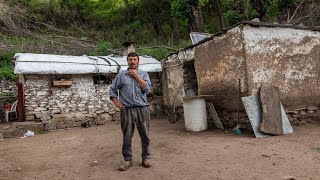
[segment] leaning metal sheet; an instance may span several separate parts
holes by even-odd
[[[260,124],[262,121],[262,109],[261,102],[258,96],[246,96],[248,97],[243,97],[241,98],[243,102],[245,108],[251,125],[253,130],[256,137],[256,138],[260,138],[269,136],[271,136],[260,131],[259,126],[260,128]]]
[[[249,96],[245,97],[242,97],[242,100],[248,116],[250,122],[256,137],[257,138],[267,137],[271,135],[269,135],[262,132],[261,132],[259,128],[262,121],[262,110],[261,101],[259,96]],[[281,112],[283,124],[283,130],[284,134],[294,133],[291,125],[289,121],[282,105],[281,106]]]
[[[286,114],[284,109],[281,103],[281,114],[282,118],[283,130],[284,134],[288,134],[293,133],[293,129]]]

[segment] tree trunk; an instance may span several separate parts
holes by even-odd
[[[127,8],[125,16],[126,18],[127,26],[128,28],[131,22],[131,9],[129,3],[129,1],[128,0],[124,0],[125,4]],[[125,30],[126,41],[130,42],[128,41],[130,41],[130,29],[126,29],[128,30]]]
[[[162,28],[161,22],[159,20],[155,19],[154,20],[152,23],[154,29],[157,37],[160,38],[158,37],[163,37],[164,36],[164,32]]]
[[[203,16],[202,10],[201,8],[196,6],[192,6],[192,10],[189,15],[190,16],[189,19],[190,20],[189,23],[189,27],[191,32],[202,32],[204,31]]]
[[[180,44],[181,36],[180,38],[180,34],[179,30],[180,32],[180,27],[178,23],[174,23],[172,34],[172,44],[174,45],[178,45]]]

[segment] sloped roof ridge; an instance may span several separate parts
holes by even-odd
[[[228,28],[223,29],[215,33],[211,36],[202,40],[197,43],[178,50],[178,51],[171,53],[166,57],[168,57],[174,54],[178,54],[180,51],[189,49],[209,41],[215,37],[225,33],[231,29],[232,29],[240,25],[249,25],[255,27],[265,26],[266,27],[277,27],[288,28],[304,30],[319,31],[320,33],[320,27],[301,26],[297,25],[289,24],[279,24],[267,22],[259,22],[247,20],[244,20]]]

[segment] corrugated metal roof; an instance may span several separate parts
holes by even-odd
[[[128,68],[127,63],[127,56],[111,56],[113,55],[105,56],[67,56],[63,55],[41,54],[22,53],[18,53],[14,55],[15,61],[16,59],[14,73],[17,74],[80,74],[103,73],[116,73],[120,70],[124,70]],[[140,61],[139,64],[139,69],[148,72],[159,72],[162,70],[160,62],[155,59],[151,57],[145,56],[139,56]]]

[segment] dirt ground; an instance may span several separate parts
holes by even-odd
[[[122,159],[121,148],[122,137],[119,122],[109,122],[105,125],[88,128],[76,128],[49,132],[45,134],[37,134],[33,137],[23,138],[18,137],[0,140],[0,179],[133,179],[260,179],[320,179],[320,122],[294,127],[294,134],[282,136],[277,136],[260,139],[254,138],[253,133],[249,132],[239,135],[223,130],[212,129],[202,132],[192,133],[185,131],[183,121],[171,125],[164,117],[162,119],[152,119],[151,126],[151,149],[153,166],[148,169],[142,168],[140,159],[141,149],[138,133],[136,131],[133,141],[133,152],[134,156],[133,167],[124,172],[117,171],[119,164]]]

